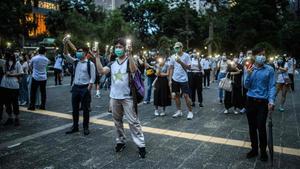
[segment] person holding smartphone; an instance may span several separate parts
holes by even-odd
[[[88,55],[88,50],[84,51],[83,49],[77,49],[73,44],[68,37],[64,37],[64,55],[67,61],[74,64],[74,80],[71,91],[72,95],[72,105],[73,125],[70,130],[65,133],[68,134],[72,134],[78,132],[79,130],[78,124],[79,120],[79,105],[83,110],[83,121],[84,135],[89,135],[89,120],[90,116],[89,116],[91,100],[91,92],[93,85],[95,81],[95,64],[87,59]],[[76,52],[76,58],[74,58],[70,55],[68,50],[68,46]]]
[[[266,152],[267,142],[266,122],[269,112],[269,116],[274,109],[276,89],[275,84],[275,77],[274,70],[270,65],[265,64],[266,60],[264,49],[258,49],[254,52],[255,56],[255,63],[252,65],[247,67],[247,71],[245,81],[245,86],[248,90],[247,95],[247,103],[246,110],[249,128],[249,131],[251,143],[251,151],[247,153],[247,158],[252,158],[257,156],[260,147],[260,161],[268,161],[268,156]]]

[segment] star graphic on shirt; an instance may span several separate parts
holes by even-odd
[[[114,74],[114,80],[117,81],[118,80],[123,81],[123,75],[119,69],[118,72]]]

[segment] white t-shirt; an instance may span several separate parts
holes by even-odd
[[[202,59],[203,69],[206,70],[212,68],[210,67],[211,63],[208,59]]]
[[[113,99],[123,99],[132,98],[132,96],[130,96],[130,92],[128,74],[127,70],[128,58],[124,61],[124,62],[120,64],[117,59],[110,67],[111,77],[111,84],[110,97]]]
[[[17,77],[9,77],[5,75],[4,75],[2,80],[1,83],[1,87],[11,89],[19,89],[19,81]],[[18,60],[13,68],[9,71],[14,74],[21,74],[23,73],[22,66]],[[8,71],[10,70],[5,70]]]
[[[280,83],[285,83],[285,80],[284,79],[289,77],[287,72],[282,72],[278,70],[277,71],[277,81],[275,82]],[[288,64],[287,61],[284,65],[284,68],[288,68]]]
[[[201,63],[201,59],[199,62],[198,60],[200,59],[196,58],[192,58],[191,61],[191,71],[194,72],[203,72],[203,64]],[[199,70],[199,63],[200,61],[201,70]]]
[[[55,60],[54,68],[57,69],[62,70],[63,62],[63,58],[58,56],[57,56]]]
[[[47,70],[46,70],[48,63],[49,65],[49,59],[44,55],[39,55],[41,54],[34,56],[31,60],[30,66],[31,65],[33,67],[33,71],[32,76],[35,80],[40,81],[47,80]]]
[[[28,74],[29,70],[29,66],[28,61],[25,61],[22,65],[22,69],[24,73],[24,74]]]
[[[188,76],[186,70],[177,62],[176,61],[176,57],[174,54],[172,57],[171,55],[170,62],[170,66],[174,66],[174,70],[173,74],[172,79],[177,82],[187,82],[188,80]],[[183,63],[187,65],[191,65],[191,60],[189,54],[185,53],[183,53],[183,54],[180,58],[180,59]]]
[[[227,71],[228,65],[226,61],[221,60],[221,62],[220,60],[218,64],[220,65],[218,65],[220,68],[220,73],[226,73]]]
[[[288,74],[293,74],[294,72],[294,65],[296,65],[296,60],[293,58],[291,58],[287,61],[288,65]]]

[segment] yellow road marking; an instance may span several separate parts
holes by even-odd
[[[232,146],[246,148],[251,148],[251,143],[246,141],[241,140],[229,139],[220,137],[216,137],[212,136],[199,134],[184,132],[172,130],[149,127],[145,127],[144,125],[143,130],[143,132],[174,137],[187,139],[192,140],[205,142],[219,144]],[[33,113],[62,118],[67,119],[72,119],[72,115],[61,113],[50,111],[38,110],[34,111],[30,111],[23,107],[20,107],[20,111],[28,112]],[[285,147],[278,146],[274,146],[274,152],[290,155],[299,156],[300,158],[300,149]],[[92,123],[111,127],[115,125],[112,121],[93,118],[91,118],[90,121]],[[128,124],[124,124],[124,128],[129,129],[129,128]]]

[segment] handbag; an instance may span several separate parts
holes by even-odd
[[[219,83],[219,88],[220,88],[226,91],[231,92],[232,90],[232,80],[227,77],[229,73],[227,73],[226,77],[221,79]]]

